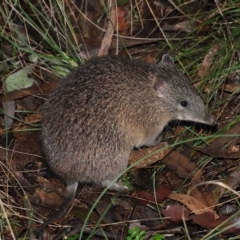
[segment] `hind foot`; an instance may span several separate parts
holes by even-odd
[[[121,185],[123,184],[119,181],[120,182],[116,182],[111,185],[111,183],[114,181],[110,180],[105,180],[101,182],[102,187],[106,187],[110,185],[112,186],[108,189],[119,192],[125,192],[129,191],[129,188],[127,186]]]

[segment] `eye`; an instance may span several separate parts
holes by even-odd
[[[180,103],[182,107],[186,107],[188,104],[188,102],[186,101],[181,101]]]

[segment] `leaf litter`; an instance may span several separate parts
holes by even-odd
[[[190,232],[196,232],[196,227],[219,231],[226,234],[239,235],[239,207],[229,213],[219,213],[220,206],[229,206],[239,196],[227,189],[215,184],[197,185],[208,180],[222,182],[234,189],[239,189],[239,141],[240,131],[239,120],[230,124],[230,122],[239,111],[239,72],[234,68],[224,75],[224,79],[218,83],[210,104],[219,120],[219,128],[223,130],[216,136],[203,141],[200,146],[196,143],[183,144],[179,149],[173,144],[178,137],[171,135],[171,131],[166,135],[166,139],[170,139],[169,147],[162,143],[155,147],[139,149],[132,151],[129,164],[134,165],[124,177],[127,181],[133,177],[132,183],[134,190],[132,194],[107,193],[99,200],[102,188],[84,185],[80,188],[74,205],[65,218],[54,224],[56,229],[48,228],[47,232],[60,238],[65,234],[65,226],[71,224],[75,218],[84,221],[94,202],[98,201],[89,218],[85,234],[91,234],[92,230],[97,227],[97,238],[102,239],[105,233],[111,239],[125,239],[128,226],[138,226],[153,235],[160,230],[167,235],[179,237],[184,234],[181,228],[185,220]],[[18,56],[23,67],[31,66],[31,72],[26,72],[24,68],[17,71],[13,64],[7,68],[16,73],[4,78],[6,84],[10,81],[15,87],[10,92],[3,88],[0,98],[5,112],[11,117],[11,121],[0,119],[4,125],[1,135],[1,176],[3,180],[0,189],[1,198],[5,205],[10,219],[22,223],[13,228],[5,228],[2,234],[6,237],[17,238],[36,230],[43,219],[60,205],[65,191],[64,185],[47,168],[41,151],[38,133],[40,116],[38,112],[46,96],[56,87],[57,74],[68,72],[59,61],[59,67],[54,68],[55,61],[45,59],[32,63],[30,59],[33,55],[19,48],[19,56],[8,41],[4,41],[4,54],[8,60]],[[37,25],[41,25],[39,21],[43,21],[51,36],[63,52],[69,51],[72,44],[76,45],[78,54],[88,59],[95,55],[96,50],[102,49],[101,55],[118,53],[123,56],[129,55],[142,58],[149,62],[154,62],[163,54],[170,51],[165,42],[180,42],[175,47],[176,53],[181,53],[183,48],[189,49],[196,43],[194,37],[189,41],[189,36],[205,36],[212,31],[211,24],[199,25],[216,14],[224,14],[218,10],[225,7],[223,1],[218,1],[219,5],[209,4],[205,1],[185,1],[183,5],[173,1],[136,1],[134,5],[119,2],[115,12],[111,12],[110,17],[103,13],[103,1],[88,1],[84,8],[71,1],[65,1],[65,7],[72,26],[76,26],[74,36],[70,31],[66,34],[60,24],[61,20],[57,15],[52,19],[55,25],[48,25],[45,14],[51,9],[51,5],[38,5],[43,11],[39,18],[35,17],[34,10],[25,3],[19,3]],[[195,85],[201,88],[200,78],[207,77],[213,71],[222,48],[223,42],[210,39],[208,51],[201,52],[201,42],[195,46],[196,52],[190,54],[191,58],[202,56],[197,70],[192,76],[199,81]],[[44,35],[34,30],[24,17],[18,16],[25,28],[17,28],[16,32],[23,36],[28,36],[36,42],[40,43],[36,50],[49,56],[56,54],[44,41]],[[212,83],[208,82],[202,87],[204,95],[213,93]],[[25,206],[23,199],[27,196],[30,202],[31,209]],[[81,223],[72,223],[79,231],[81,230]],[[203,15],[199,19],[192,17],[199,12]],[[11,210],[21,208],[20,214]],[[24,50],[28,39],[24,38]],[[22,80],[17,78],[18,74],[23,75]],[[2,3],[7,9],[10,5]],[[0,69],[7,69],[5,64]],[[193,137],[188,133],[187,138]],[[207,12],[211,8],[213,13]],[[223,104],[216,104],[222,100]],[[182,128],[177,135],[181,135]],[[29,215],[34,221],[29,220]],[[117,38],[116,33],[121,34]],[[77,231],[72,228],[71,232]],[[192,237],[197,236],[191,233]],[[1,18],[1,23],[5,21]]]

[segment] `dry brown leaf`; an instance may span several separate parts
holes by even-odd
[[[222,90],[232,93],[234,92],[239,93],[240,91],[240,85],[235,83],[225,83],[227,84],[223,84],[222,88],[224,89]]]
[[[219,199],[220,195],[214,190],[215,191],[205,192],[201,191],[197,188],[193,188],[191,191],[191,196],[198,200],[200,202],[207,207],[211,208],[213,210],[218,203],[219,203]]]
[[[41,200],[42,204],[48,206],[60,206],[62,203],[62,199],[59,195],[54,192],[47,193],[38,188],[35,189],[37,190],[35,190],[37,194]]]
[[[175,205],[166,206],[168,207],[166,209],[162,209],[162,214],[170,220],[173,221],[179,221],[183,219],[188,220],[188,219],[190,212],[187,208],[179,204],[175,204]]]
[[[160,144],[154,147],[145,148],[143,149],[133,150],[130,155],[129,165],[131,165],[133,164],[142,158],[158,150],[160,150],[159,151],[140,162],[136,165],[135,164],[134,168],[143,168],[151,165],[158,161],[163,159],[167,154],[172,151],[172,148],[165,148],[164,147],[168,146],[164,143],[158,143]],[[161,149],[163,150],[160,149],[163,148],[165,149]]]
[[[144,191],[138,191],[136,192],[137,200],[142,203],[141,204],[145,205],[149,203],[157,201],[158,203],[162,203],[168,197],[171,192],[173,188],[173,186],[163,186],[165,187],[161,187],[156,190],[156,195],[155,197],[154,194]],[[155,198],[156,197],[156,200]]]
[[[129,12],[130,12],[127,7],[119,7],[118,5],[117,10],[117,23],[118,21],[117,27],[117,31],[118,31],[122,34],[120,35],[125,35],[129,27],[131,22],[129,21],[128,20],[128,15],[130,15]]]
[[[17,90],[4,94],[0,94],[0,101],[1,103],[6,101],[17,100],[25,97],[31,95],[46,95],[48,94],[56,87],[57,83],[55,82],[51,83],[44,83],[39,85],[34,85],[28,88]]]
[[[25,117],[25,122],[29,124],[35,123],[40,121],[41,117],[42,116],[38,113],[33,113],[35,114],[31,114]]]
[[[167,197],[170,199],[175,200],[180,202],[190,209],[194,214],[198,215],[206,212],[210,212],[214,214],[216,220],[218,217],[218,215],[210,208],[204,205],[199,201],[195,198],[189,195],[184,194],[180,194],[172,193]]]
[[[240,143],[240,126],[240,122],[239,122],[234,125],[227,131],[224,134],[227,136],[225,137],[219,137],[214,140],[210,145],[211,148],[215,149],[219,149],[227,145],[229,147],[234,146]],[[225,125],[218,127],[223,129],[225,128],[226,130],[226,127],[229,123],[226,123],[226,126]],[[232,134],[236,135],[234,136],[228,136]],[[235,136],[238,134],[239,136]]]
[[[233,213],[229,214],[221,215],[217,220],[215,217],[212,213],[208,212],[205,212],[205,213],[198,215],[194,215],[190,217],[195,223],[205,228],[211,229],[216,228],[222,228],[224,233],[234,234],[235,236],[239,236],[240,232],[240,220],[238,212]],[[230,228],[227,228],[224,230],[225,227],[228,227],[231,226]]]
[[[204,59],[200,67],[199,66],[198,76],[202,77],[201,78],[206,76],[213,61],[214,57],[214,56],[220,48],[221,45],[220,44],[216,44],[214,45],[213,45],[207,54],[204,58]]]
[[[217,185],[211,185],[207,187],[206,191],[199,191],[199,189],[198,188],[194,188],[192,189],[190,194],[199,201],[206,206],[207,206],[213,209],[219,203],[219,199],[221,198],[224,193],[229,192],[229,190]],[[233,189],[235,189],[239,186],[240,180],[240,171],[238,168],[237,170],[230,173],[225,179],[224,183],[226,184]]]
[[[227,92],[234,93],[232,92],[239,93],[240,91],[240,85],[236,83],[225,83],[223,84],[218,88],[226,92]],[[211,92],[212,90],[212,86],[211,84],[207,84],[204,88],[204,92],[207,93]]]
[[[173,151],[167,155],[162,161],[163,163],[167,165],[167,167],[176,172],[177,175],[181,178],[193,178],[196,183],[199,182],[201,182],[202,174],[203,174],[202,170],[200,170],[196,171],[197,167],[195,163],[191,162],[190,161],[187,157],[180,153],[176,151]]]
[[[197,149],[198,151],[213,157],[217,158],[234,159],[239,159],[240,157],[240,152],[237,145],[233,145],[235,146],[232,146],[228,149],[214,149],[210,147],[207,147],[203,149]],[[234,151],[237,150],[239,151]]]
[[[240,181],[240,169],[239,167],[234,171],[233,171],[227,175],[224,181],[220,181],[222,182],[228,186],[232,189],[237,189],[235,188],[239,187]],[[218,185],[214,185],[214,186],[209,187],[210,189],[208,194],[212,194],[215,198],[215,205],[219,203],[219,199],[221,198],[223,194],[229,193],[229,190]],[[212,203],[213,205],[213,202]]]

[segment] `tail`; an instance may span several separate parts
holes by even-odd
[[[46,226],[51,223],[60,219],[65,215],[71,206],[74,200],[76,193],[78,185],[78,182],[74,182],[67,185],[66,193],[62,204],[57,212],[58,213],[53,214],[45,221],[43,223],[40,227],[38,233],[39,231],[39,239],[42,240],[43,238],[43,232]]]

